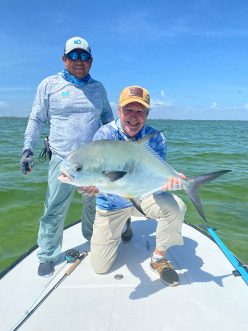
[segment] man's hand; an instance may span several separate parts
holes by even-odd
[[[179,178],[175,177],[171,177],[169,178],[169,182],[163,185],[162,190],[164,191],[171,190],[176,191],[174,190],[179,190],[183,189],[182,180],[183,179],[184,179],[187,177],[183,174],[178,172]]]
[[[83,186],[78,188],[78,192],[89,196],[93,196],[98,194],[99,192],[98,188],[94,186]]]
[[[28,149],[23,152],[20,162],[21,169],[23,173],[23,174],[27,175],[28,173],[32,171],[33,165],[33,152],[30,150]]]

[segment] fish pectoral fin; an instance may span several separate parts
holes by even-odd
[[[124,171],[103,171],[102,174],[103,174],[112,182],[113,182],[120,179],[126,175],[128,173]]]

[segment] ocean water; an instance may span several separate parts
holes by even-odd
[[[164,131],[168,144],[167,160],[177,171],[182,172],[189,177],[204,173],[230,168],[231,172],[206,185],[200,190],[200,194],[206,216],[210,225],[215,226],[220,237],[236,256],[248,265],[248,189],[248,121],[185,121],[163,120],[149,120],[149,124],[160,130]],[[0,272],[12,263],[36,243],[39,218],[42,214],[47,180],[48,161],[42,162],[38,160],[39,153],[44,146],[43,139],[46,134],[45,130],[35,151],[35,166],[31,174],[25,176],[21,173],[19,164],[23,143],[23,136],[27,122],[26,118],[0,118],[0,153],[1,157],[0,166]],[[76,192],[66,220],[66,225],[81,218],[81,197]],[[203,222],[184,192],[178,193],[183,199],[187,205],[186,221],[194,224],[198,224]]]

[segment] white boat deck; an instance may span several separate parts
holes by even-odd
[[[174,288],[166,287],[149,268],[150,257],[155,245],[155,221],[133,218],[132,225],[134,236],[130,242],[121,244],[116,262],[108,273],[103,275],[97,275],[91,270],[89,255],[84,259],[74,272],[65,279],[46,299],[23,324],[19,330],[32,331],[74,331],[78,330],[87,331],[131,331],[135,330],[150,331],[175,331],[179,330],[200,331],[215,331],[219,330],[232,331],[246,331],[248,323],[248,287],[241,277],[232,276],[233,267],[215,243],[198,231],[186,224],[183,225],[184,246],[172,247],[167,256],[175,266],[180,278],[180,286]],[[4,276],[0,282],[0,331],[14,330],[16,326],[35,305],[61,278],[69,265],[64,262],[56,266],[56,274],[50,278],[42,278],[37,276],[38,263],[35,251]],[[64,233],[63,252],[71,248],[76,248],[81,252],[90,248],[88,243],[82,238],[80,223],[68,229]],[[118,273],[124,277],[118,280],[114,278]]]

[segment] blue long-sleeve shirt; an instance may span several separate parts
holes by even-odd
[[[103,126],[98,130],[94,136],[93,140],[111,139],[112,140],[131,140],[135,141],[141,139],[149,134],[157,132],[157,134],[150,138],[149,143],[150,147],[163,159],[165,160],[166,156],[166,141],[164,135],[153,128],[147,125],[145,125],[135,137],[130,137],[122,130],[120,120],[117,120]],[[117,195],[109,194],[98,194],[96,201],[98,210],[99,209],[109,210],[126,208],[132,206],[130,200],[123,198]]]
[[[49,142],[52,153],[64,158],[77,148],[83,143],[90,142],[98,128],[103,124],[105,124],[113,120],[113,116],[111,108],[107,98],[106,91],[101,83],[91,78],[82,85],[76,85],[64,79],[62,73],[50,76],[43,80],[38,87],[24,137],[24,146],[23,150],[28,149],[33,151],[40,137],[42,131],[46,123],[48,123],[49,131]]]

